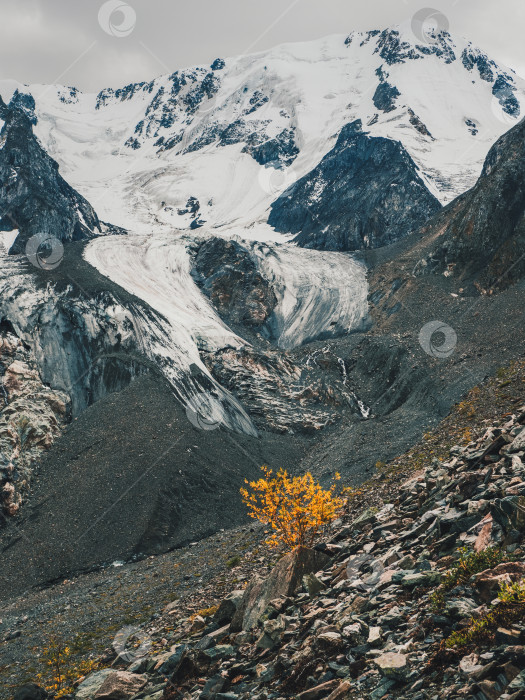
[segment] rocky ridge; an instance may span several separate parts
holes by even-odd
[[[475,278],[481,289],[504,288],[521,278],[525,270],[525,264],[522,253],[525,240],[525,189],[523,185],[525,173],[525,119],[496,141],[487,156],[482,172],[475,186],[440,212],[420,232],[428,238],[432,246],[431,252],[418,263],[415,269],[416,274],[422,274],[432,270],[445,270],[445,274],[452,274],[467,279]]]
[[[268,281],[259,271],[249,252],[237,242],[216,238],[209,238],[199,245],[195,258],[192,274],[195,280],[209,298],[221,316],[229,325],[238,324],[256,327],[261,327],[270,316],[277,303],[277,298],[273,289]]]
[[[359,511],[351,498],[345,516],[333,523],[330,533],[311,550],[300,548],[282,558],[266,579],[254,578],[245,590],[233,591],[218,607],[172,622],[178,606],[170,605],[141,632],[156,643],[155,653],[137,651],[137,645],[119,648],[111,668],[93,673],[79,684],[74,698],[197,699],[298,698],[302,700],[357,698],[408,698],[412,700],[470,697],[482,700],[523,698],[525,691],[525,627],[520,616],[509,617],[505,626],[495,624],[477,642],[446,644],[454,633],[466,633],[471,623],[506,604],[495,600],[500,586],[525,579],[523,504],[525,500],[525,405],[486,426],[481,435],[464,447],[454,446],[445,460],[436,460],[399,487],[390,491],[388,501]]]
[[[254,422],[267,430],[285,433],[313,433],[339,421],[343,412],[359,415],[351,394],[337,375],[326,376],[312,367],[298,365],[287,353],[269,350],[262,352],[250,347],[240,349],[226,348],[215,353],[203,353],[203,359],[211,374],[247,407]]]
[[[277,232],[297,234],[296,242],[303,247],[325,250],[358,250],[364,248],[374,248],[392,243],[419,228],[442,206],[428,189],[411,157],[401,143],[381,137],[374,137],[363,131],[361,119],[344,126],[333,148],[312,171],[292,185],[272,204],[268,222]]]
[[[22,95],[17,92],[8,106],[0,99],[0,117],[4,122],[0,136],[0,205],[2,212],[0,219],[0,231],[16,231],[16,236],[10,247],[11,254],[23,253],[28,240],[34,236],[41,236],[44,244],[46,240],[70,241],[87,239],[108,230],[99,220],[91,205],[62,178],[58,171],[58,165],[41,146],[33,132],[34,117],[27,107],[27,101],[31,100],[34,108],[34,99],[29,95]]]
[[[53,390],[43,384],[30,352],[16,335],[4,328],[0,333],[0,392],[2,405],[0,411],[0,523],[4,516],[13,516],[19,511],[23,496],[29,487],[34,464],[61,432],[69,417],[70,405],[69,397],[65,393]]]

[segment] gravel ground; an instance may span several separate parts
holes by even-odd
[[[33,680],[44,664],[38,658],[50,637],[55,636],[75,649],[72,661],[103,656],[119,630],[124,626],[148,623],[148,628],[157,627],[158,615],[167,604],[174,604],[175,618],[183,617],[216,604],[233,589],[242,588],[255,572],[264,576],[279,556],[264,544],[265,532],[260,525],[247,525],[222,532],[180,549],[120,566],[112,566],[60,582],[52,586],[32,590],[6,601],[0,609],[0,700],[9,700],[12,696],[11,689],[27,680]],[[349,508],[354,516],[367,507],[392,500],[405,477],[419,471],[451,443],[467,444],[475,427],[492,422],[496,416],[523,404],[525,393],[525,361],[517,361],[502,369],[497,375],[470,392],[439,425],[401,457],[376,469],[375,475],[350,497]],[[155,639],[162,639],[163,629],[157,629]]]
[[[50,638],[57,637],[75,650],[72,660],[100,655],[110,646],[117,632],[124,626],[144,623],[169,603],[176,601],[181,610],[201,609],[212,605],[232,589],[242,587],[256,569],[264,574],[272,557],[262,542],[263,532],[260,526],[245,526],[221,533],[187,547],[141,561],[110,567],[61,582],[52,586],[31,591],[3,603],[0,609],[0,699],[5,700],[12,698],[12,688],[32,679],[45,667],[39,656]]]

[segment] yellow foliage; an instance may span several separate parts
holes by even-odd
[[[219,609],[219,604],[208,607],[201,609],[194,613],[190,616],[190,620],[194,620],[198,616],[205,618],[213,616]]]
[[[299,477],[290,477],[286,471],[281,469],[276,475],[268,467],[262,466],[263,475],[258,481],[246,482],[251,487],[251,492],[241,487],[241,494],[251,517],[271,526],[274,532],[269,542],[273,547],[282,544],[291,549],[297,546],[311,546],[322,526],[335,518],[337,512],[343,505],[343,500],[335,495],[336,483],[328,490],[323,489],[309,472]],[[340,476],[336,473],[335,480],[339,480]]]
[[[43,684],[46,690],[52,693],[56,700],[74,692],[74,683],[81,677],[98,668],[98,663],[90,658],[75,662],[72,657],[72,650],[56,637],[52,637],[47,646],[43,648],[41,663],[47,668],[36,676],[37,681]]]
[[[346,509],[351,511],[353,507],[358,505],[362,503],[364,498],[365,490],[361,488],[347,486],[342,488],[340,494],[343,500],[343,504],[345,505]]]

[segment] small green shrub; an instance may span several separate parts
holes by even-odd
[[[448,649],[455,647],[461,648],[472,645],[481,645],[493,642],[494,631],[501,626],[505,626],[522,620],[525,614],[525,579],[518,582],[502,585],[498,594],[498,603],[485,615],[477,619],[473,619],[467,628],[452,633],[445,642],[444,646]]]
[[[235,555],[237,556],[234,556],[228,560],[227,560],[226,564],[228,568],[233,568],[237,566],[241,563],[242,559],[239,555]]]
[[[431,603],[434,610],[439,609],[443,604],[446,592],[451,590],[458,585],[466,583],[470,578],[473,575],[494,567],[500,563],[508,561],[512,559],[510,555],[497,548],[489,547],[480,552],[471,552],[466,548],[459,549],[460,557],[448,571],[443,576],[439,586],[431,597]]]

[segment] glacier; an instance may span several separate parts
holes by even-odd
[[[126,230],[128,235],[99,237],[85,246],[84,259],[99,272],[147,304],[155,313],[155,324],[136,307],[133,312],[138,344],[141,338],[147,355],[158,365],[188,404],[200,389],[187,380],[193,365],[209,378],[225,405],[223,423],[253,435],[255,430],[243,407],[211,378],[200,353],[250,346],[250,342],[225,324],[191,277],[191,247],[207,236],[239,239],[277,292],[278,304],[262,333],[285,352],[305,343],[362,329],[368,320],[366,267],[350,254],[297,248],[291,236],[278,234],[267,223],[270,206],[293,182],[309,173],[333,147],[340,131],[349,122],[360,119],[371,135],[398,140],[412,157],[426,186],[443,205],[475,183],[490,145],[517,120],[525,105],[525,82],[465,40],[444,34],[436,46],[422,46],[405,25],[380,32],[355,32],[297,44],[286,44],[260,53],[217,61],[210,67],[202,65],[116,90],[109,89],[86,95],[75,88],[49,85],[24,85],[0,80],[0,93],[6,102],[18,94],[34,97],[34,131],[45,151],[58,162],[62,176],[91,204],[100,218]],[[383,110],[375,92],[386,83],[391,87],[392,102]],[[511,105],[502,101],[500,87],[504,83],[514,100]]]

